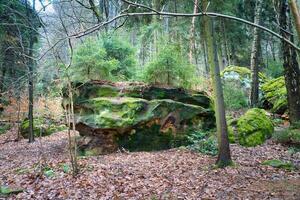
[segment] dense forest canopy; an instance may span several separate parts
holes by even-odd
[[[287,154],[264,161],[265,165],[293,170],[299,168],[300,121],[300,2],[296,0],[230,0],[226,1],[218,0],[141,0],[135,1],[121,0],[0,0],[0,133],[15,133],[16,142],[22,142],[25,137],[31,143],[36,144],[36,139],[56,137],[69,142],[65,145],[68,150],[71,170],[73,177],[81,173],[80,156],[108,154],[118,152],[162,150],[181,147],[213,156],[217,167],[224,168],[240,162],[240,152],[265,145],[268,150],[272,149],[272,145],[279,144],[293,152],[288,160],[279,160]],[[0,180],[0,194],[10,195],[6,182]],[[48,178],[53,176],[51,169],[41,165],[41,174],[45,173]],[[13,142],[6,138],[4,144]],[[24,190],[15,190],[16,194]]]

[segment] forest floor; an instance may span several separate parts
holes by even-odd
[[[300,169],[291,171],[266,166],[261,163],[268,159],[278,159],[300,163],[300,153],[291,155],[286,147],[268,142],[264,145],[253,148],[246,148],[236,145],[231,145],[232,155],[235,165],[224,169],[218,169],[214,168],[215,157],[192,152],[182,148],[156,152],[117,153],[103,156],[83,157],[79,158],[80,171],[76,178],[73,178],[70,169],[67,147],[68,141],[66,132],[60,132],[44,138],[40,141],[30,144],[25,140],[14,142],[13,140],[16,136],[16,131],[12,130],[6,134],[0,136],[0,186],[7,185],[11,188],[21,188],[23,192],[6,197],[0,195],[0,199],[101,199],[300,199]],[[43,173],[39,173],[39,167],[42,162],[43,168]]]

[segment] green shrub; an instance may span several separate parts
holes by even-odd
[[[9,124],[0,124],[0,135],[6,133],[11,127],[11,125]]]
[[[57,125],[52,121],[47,120],[43,118],[34,118],[33,124],[34,126],[33,130],[35,138],[36,137],[43,136],[47,136],[52,134],[53,133],[61,131],[66,129],[67,127],[64,125]],[[23,120],[21,124],[21,134],[24,138],[28,138],[29,136],[29,121],[27,118]]]
[[[247,102],[247,96],[243,90],[243,89],[240,84],[236,83],[235,81],[231,81],[227,80],[228,81],[225,81],[223,90],[224,92],[224,96],[225,108],[235,110],[247,107],[248,103]]]
[[[274,141],[275,141],[282,144],[291,145],[295,145],[300,147],[300,129],[294,129],[290,128],[282,131],[278,131],[274,133],[273,137]]]
[[[282,66],[282,62],[280,60],[274,61],[273,59],[269,59],[271,60],[268,60],[268,65],[267,67],[263,69],[264,73],[269,77],[277,78],[281,76],[283,76],[284,72],[284,70]]]
[[[73,81],[85,81],[94,79],[109,80],[127,80],[133,77],[134,68],[136,63],[136,61],[134,57],[135,53],[134,49],[127,43],[123,41],[116,36],[107,36],[103,35],[100,40],[97,36],[86,40],[74,50],[74,58],[73,65],[71,68],[71,76]]]
[[[182,55],[181,50],[179,45],[167,44],[160,47],[158,53],[152,61],[146,65],[145,71],[143,75],[143,79],[144,81],[152,84],[170,86],[179,86],[187,88],[190,88],[193,83],[195,79],[195,66],[190,65],[187,58]]]
[[[188,144],[189,142],[188,148],[194,151],[200,152],[209,155],[217,155],[218,151],[217,144],[217,140],[215,136],[208,132],[204,132],[194,131],[187,136]]]

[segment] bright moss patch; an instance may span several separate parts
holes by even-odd
[[[294,169],[294,165],[290,162],[285,162],[280,160],[274,159],[270,160],[267,160],[262,163],[264,165],[272,166],[272,167],[276,168],[280,168],[288,170],[292,170]]]
[[[265,142],[265,140],[271,137],[274,130],[274,128],[272,122],[266,114],[264,110],[256,108],[248,110],[240,119],[239,119],[237,124],[237,128],[239,143],[244,146],[256,146],[261,144]]]
[[[5,197],[6,197],[13,194],[17,194],[24,191],[22,190],[24,189],[18,188],[12,188],[8,186],[1,186],[0,189],[0,198],[1,196],[1,195]]]
[[[202,107],[189,104],[186,104],[167,99],[163,100],[156,100],[148,101],[144,99],[125,97],[109,98],[101,97],[99,98],[95,98],[85,102],[83,106],[80,111],[81,115],[79,118],[80,122],[92,127],[99,128],[125,128],[134,126],[140,123],[151,121],[153,119],[161,119],[167,117],[170,113],[175,112],[180,114],[178,118],[179,122],[186,120],[191,120],[194,118],[199,125],[201,119],[197,116],[206,113],[209,117],[211,110],[202,108]],[[205,122],[203,119],[203,126],[205,126]]]
[[[251,78],[251,74],[252,74],[250,69],[246,67],[243,67],[231,65],[227,67],[221,72],[221,76],[223,77],[226,73],[234,73],[239,75],[239,77],[241,80],[242,81],[246,79],[250,79]],[[266,75],[260,72],[259,71],[259,76],[260,82],[265,82],[267,78],[266,79]]]
[[[228,138],[230,143],[235,143],[236,142],[235,139],[235,134],[232,126],[228,126],[227,128],[228,132]]]
[[[226,67],[221,73],[221,76],[225,76],[223,75],[227,73],[233,73],[231,72],[237,73],[240,77],[242,79],[246,78],[250,78],[251,76],[251,70],[249,68],[236,66],[231,65],[231,66]]]
[[[271,111],[277,113],[281,114],[285,112],[287,109],[287,94],[284,77],[282,76],[275,79],[270,80],[263,84],[261,87],[264,97],[264,99],[271,103]]]

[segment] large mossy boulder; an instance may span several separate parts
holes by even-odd
[[[33,125],[34,125],[33,130],[35,138],[36,137],[43,136],[41,137],[50,135],[53,133],[61,131],[66,129],[67,127],[64,125],[59,125],[54,122],[51,120],[43,118],[34,118]],[[27,118],[23,120],[21,124],[20,131],[21,135],[25,138],[28,138],[29,136],[29,122],[28,118]]]
[[[287,102],[287,92],[285,84],[285,81],[283,76],[270,80],[264,83],[261,87],[263,94],[263,104],[265,108],[269,109],[273,112],[278,114],[282,114],[286,111],[288,107]]]
[[[274,128],[273,124],[271,120],[267,115],[265,110],[256,108],[255,108],[248,110],[242,117],[241,116],[237,122],[236,130],[237,129],[238,140],[241,145],[250,147],[251,146],[256,146],[261,144],[265,142],[265,140],[271,137],[273,132],[274,132]]]
[[[87,154],[104,154],[114,152],[118,149],[123,148],[131,150],[152,150],[165,149],[182,144],[179,140],[183,138],[187,130],[196,129],[209,129],[215,126],[214,112],[211,107],[211,99],[203,92],[188,91],[180,88],[164,88],[138,83],[113,83],[107,82],[93,81],[85,84],[73,84],[76,88],[74,96],[74,108],[76,120],[76,128],[82,137],[79,140],[79,149]],[[66,108],[69,104],[67,98],[63,101]]]

